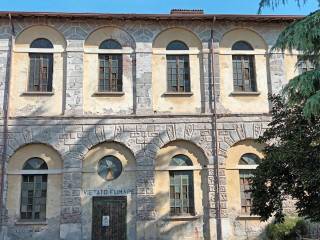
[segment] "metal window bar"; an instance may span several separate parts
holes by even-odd
[[[120,54],[100,54],[99,57],[99,86],[98,88],[99,92],[121,92],[122,90],[122,55]]]
[[[32,53],[31,52],[29,56],[30,58],[30,65],[29,78],[28,91],[50,92],[52,91],[52,86],[53,64],[53,55],[44,53],[45,54]]]
[[[250,55],[234,55],[232,56],[233,64],[233,74],[234,90],[237,91],[243,91],[247,92],[248,91],[253,92],[257,90],[256,87],[255,71],[254,64],[254,56]]]
[[[47,186],[47,175],[23,175],[22,177],[21,202],[20,212],[20,216],[22,220],[42,220],[46,219],[46,208]]]
[[[193,194],[194,196],[193,187],[193,171],[169,171],[170,177],[170,215],[194,215],[194,199]]]
[[[253,175],[252,170],[241,170],[239,174],[240,174],[240,186],[241,204],[241,212],[245,214],[250,214],[251,210],[252,203],[251,190],[251,178]]]
[[[190,73],[189,60],[189,56],[187,55],[167,55],[167,75],[168,91],[177,92],[190,92]]]

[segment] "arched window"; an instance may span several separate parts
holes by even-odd
[[[122,62],[122,54],[108,53],[107,54],[103,53],[104,54],[99,54],[99,83],[98,92],[122,92],[122,73],[123,69]],[[100,44],[99,49],[104,50],[119,50],[123,47],[116,41],[112,39],[107,39]]]
[[[176,40],[169,43],[166,48],[167,52],[167,84],[169,92],[191,92],[190,83],[190,72],[189,59],[189,55],[184,53],[179,54],[178,51],[182,51],[189,50],[188,45],[181,41]],[[169,52],[172,51],[172,54]]]
[[[177,40],[171,42],[167,45],[166,50],[189,50],[189,48],[184,42]]]
[[[239,171],[240,179],[240,184],[241,206],[241,212],[244,214],[250,214],[251,210],[252,203],[251,192],[251,178],[253,175],[254,168],[259,164],[261,160],[256,154],[251,153],[247,153],[242,155],[239,161],[239,166],[240,164],[241,168]]]
[[[99,48],[102,49],[122,49],[122,47],[120,43],[115,40],[111,39],[106,39],[108,40],[104,40],[100,45]]]
[[[21,197],[21,201],[20,216],[22,220],[46,220],[46,208],[47,186],[47,174],[38,174],[37,171],[45,170],[49,169],[45,161],[39,158],[32,158],[25,162],[22,170],[30,171],[30,174],[23,174],[22,176]]]
[[[52,92],[53,63],[53,53],[37,52],[32,52],[34,53],[29,53],[30,63],[29,78],[28,91],[33,92]],[[33,41],[30,45],[30,49],[42,49],[47,50],[53,49],[53,45],[48,39],[42,38],[38,38]]]
[[[233,63],[233,73],[234,91],[239,92],[253,92],[257,91],[255,75],[254,56],[253,54],[247,52],[249,51],[253,51],[254,50],[252,46],[248,43],[244,41],[237,41],[237,42],[233,44],[232,49],[234,51],[244,51],[245,54],[238,53],[232,55]]]
[[[195,215],[194,208],[194,202],[193,179],[193,170],[179,170],[179,167],[183,167],[192,166],[192,162],[187,156],[183,155],[176,155],[171,159],[170,166],[176,167],[175,170],[169,170],[170,180],[170,215]]]
[[[37,38],[39,39],[35,39],[30,45],[30,48],[53,48],[53,44],[47,39],[43,38]]]
[[[248,43],[244,41],[237,41],[237,42],[233,44],[232,49],[233,50],[254,50],[252,46]]]

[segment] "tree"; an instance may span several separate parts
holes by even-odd
[[[282,96],[278,95],[269,98],[273,105],[271,112],[273,118],[268,128],[259,141],[268,144],[265,149],[265,158],[258,167],[252,180],[252,194],[253,200],[252,213],[260,216],[262,221],[265,221],[274,214],[276,221],[280,222],[284,219],[283,202],[289,195],[296,200],[296,208],[299,215],[307,218],[313,221],[320,221],[320,116],[313,116],[309,118],[305,118],[303,112],[304,104],[287,105]]]
[[[310,117],[313,115],[320,115],[320,27],[319,29],[320,21],[320,9],[302,19],[291,23],[279,36],[272,50],[279,50],[283,51],[287,50],[291,51],[295,49],[301,52],[300,59],[303,61],[308,61],[315,66],[315,70],[309,71],[297,76],[290,81],[284,89],[283,94],[286,98],[288,104],[303,104],[303,112],[306,117]],[[260,0],[259,11],[260,13],[264,7],[270,6],[274,8],[281,4],[286,4],[289,0]],[[308,0],[294,0],[299,6]],[[320,6],[320,0],[317,1]]]

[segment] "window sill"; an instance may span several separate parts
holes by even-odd
[[[191,92],[165,92],[163,95],[163,96],[168,97],[190,97],[194,94]]]
[[[47,220],[38,221],[26,220],[19,220],[15,222],[15,225],[48,225],[48,224]]]
[[[229,95],[236,96],[258,96],[262,93],[258,92],[233,92]]]
[[[188,221],[195,220],[200,218],[200,215],[185,215],[181,216],[170,216],[166,218],[165,219],[165,220],[170,221]]]
[[[54,92],[25,92],[20,95],[24,96],[50,96],[54,95]]]
[[[261,218],[259,216],[255,215],[248,215],[242,214],[244,215],[239,215],[237,218],[237,219],[242,220],[258,220]]]
[[[126,95],[125,94],[124,92],[95,92],[93,95],[93,96],[98,97],[105,97],[114,96],[114,97]]]

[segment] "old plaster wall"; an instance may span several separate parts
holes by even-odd
[[[60,233],[60,214],[61,202],[62,180],[61,170],[62,166],[62,161],[59,155],[52,147],[41,144],[29,144],[21,147],[13,154],[9,160],[7,171],[8,176],[7,180],[8,188],[7,197],[8,225],[10,226],[8,230],[8,239],[42,239],[45,237],[58,238]],[[23,165],[24,165],[26,161],[33,157],[37,157],[43,159],[47,163],[49,172],[48,173],[47,198],[46,215],[47,219],[46,222],[34,223],[30,226],[30,222],[20,221],[20,210],[22,174]]]
[[[228,199],[232,199],[232,201],[228,201],[227,206],[232,232],[229,239],[246,239],[249,237],[259,237],[264,228],[266,224],[264,223],[260,223],[259,219],[254,216],[249,216],[242,213],[241,212],[240,181],[239,170],[238,164],[242,155],[246,153],[253,153],[263,159],[263,145],[259,144],[252,140],[243,140],[236,143],[228,150],[226,160],[225,158],[226,163],[227,197]]]
[[[204,207],[208,199],[207,194],[208,190],[207,188],[206,171],[202,168],[208,164],[208,161],[205,155],[200,148],[190,142],[178,140],[170,143],[166,145],[158,151],[155,162],[155,195],[157,196],[155,208],[161,222],[158,226],[157,230],[158,238],[161,239],[203,239],[205,234],[204,233],[205,228],[203,228],[204,222]],[[170,216],[170,202],[168,201],[170,192],[170,185],[169,170],[172,170],[169,165],[172,158],[179,154],[189,157],[193,164],[193,168],[189,170],[193,171],[194,195],[195,216],[189,219],[177,218],[175,219]]]
[[[120,143],[110,142],[106,142],[96,146],[87,153],[83,161],[82,173],[82,194],[81,198],[82,212],[82,225],[83,239],[91,239],[92,227],[92,197],[98,195],[90,192],[96,190],[114,190],[112,191],[126,190],[130,194],[122,193],[119,194],[122,195],[127,196],[127,227],[128,225],[127,234],[128,238],[132,239],[136,239],[136,175],[140,173],[136,168],[136,164],[134,156],[130,150]],[[112,181],[106,181],[97,174],[97,168],[99,160],[108,155],[116,156],[122,162],[123,171],[119,177]],[[109,193],[110,197],[115,193]]]
[[[265,41],[254,31],[246,29],[234,29],[224,35],[220,44],[219,56],[221,73],[221,102],[224,108],[231,113],[266,113],[269,111],[268,98],[267,60],[266,55],[267,47]],[[254,65],[257,89],[257,95],[253,95],[247,94],[235,95],[233,87],[233,73],[232,56],[237,54],[242,55],[254,55]],[[255,49],[252,51],[232,51],[231,49],[233,44],[238,41],[246,41]]]
[[[10,101],[11,105],[10,114],[12,116],[23,116],[30,115],[51,116],[62,115],[62,107],[64,86],[64,64],[65,54],[63,53],[65,46],[65,41],[62,35],[53,28],[46,26],[34,26],[26,29],[18,35],[15,41],[13,57],[13,65],[18,67],[13,68],[10,90]],[[44,95],[34,94],[28,94],[27,87],[28,89],[29,69],[29,53],[38,52],[40,49],[31,49],[30,46],[31,42],[38,38],[46,38],[52,42],[54,48],[49,50],[53,53],[53,89],[52,93]]]
[[[135,42],[129,34],[117,27],[102,27],[92,32],[85,41],[84,53],[84,84],[83,88],[84,100],[84,113],[90,115],[113,114],[133,114],[133,104],[134,100],[133,95],[133,66],[134,56],[133,52],[135,48]],[[123,86],[122,95],[108,94],[98,94],[99,68],[98,54],[104,54],[122,54],[123,58],[123,71],[122,78]],[[99,45],[106,39],[113,39],[117,41],[121,44],[122,48],[121,50],[100,50]]]
[[[86,199],[81,195],[83,186],[96,187],[88,184],[87,180],[92,178],[99,183],[95,174],[85,172],[84,159],[94,147],[109,141],[119,142],[130,150],[134,156],[137,172],[135,179],[136,196],[130,200],[135,208],[136,239],[159,239],[153,233],[161,231],[161,237],[174,236],[188,229],[197,236],[207,239],[216,239],[216,199],[217,193],[216,184],[219,180],[223,237],[227,239],[247,230],[229,214],[228,207],[234,199],[227,194],[228,174],[225,167],[229,148],[239,141],[247,139],[257,139],[267,127],[270,117],[260,114],[269,111],[265,93],[277,92],[286,81],[285,58],[282,54],[264,56],[265,51],[271,47],[284,25],[272,23],[234,22],[217,22],[214,27],[214,83],[216,88],[215,97],[218,103],[218,111],[225,116],[218,119],[218,156],[219,168],[215,172],[212,132],[213,126],[211,116],[206,114],[211,112],[212,107],[209,45],[210,41],[211,23],[197,20],[191,21],[131,21],[88,19],[39,18],[13,19],[17,39],[14,52],[14,62],[11,82],[15,82],[10,90],[10,113],[7,160],[4,164],[5,170],[10,164],[10,158],[22,146],[33,143],[41,143],[50,145],[60,153],[63,170],[61,184],[57,181],[53,188],[61,187],[61,194],[54,204],[60,204],[59,238],[71,240],[90,236],[83,233],[83,229],[90,229],[87,217],[91,208],[82,206]],[[157,200],[166,190],[158,187],[157,176],[164,172],[155,170],[157,153],[167,148],[167,144],[177,140],[183,140],[191,142],[201,150],[207,159],[207,168],[195,170],[195,176],[200,175],[202,183],[196,182],[202,192],[197,198],[200,218],[182,222],[163,221],[162,217],[166,211],[158,205]],[[132,64],[132,74],[127,71],[125,95],[120,97],[93,97],[95,77],[93,70],[97,54],[97,42],[90,45],[88,39],[105,26],[112,26],[114,37],[129,44],[125,45],[134,49],[134,54],[127,52],[128,70]],[[258,89],[261,95],[244,98],[230,96],[232,79],[229,55],[220,53],[220,45],[224,36],[234,29],[242,29],[236,32],[234,41],[246,39],[247,33],[254,34],[248,41],[253,41],[252,46],[265,42],[265,47],[257,47],[258,73]],[[47,37],[59,48],[55,49],[55,66],[60,68],[55,70],[54,85],[55,93],[51,96],[25,96],[20,94],[26,89],[28,52],[22,42],[19,50],[19,36],[27,32],[29,40],[42,36]],[[173,40],[179,38],[192,46],[192,97],[160,97],[166,90],[164,78],[163,52],[165,37],[157,52],[154,43],[166,34]],[[14,232],[18,238],[31,237],[30,233],[50,239],[56,239],[56,227],[51,228],[51,223],[40,228],[33,225],[23,226],[14,224],[10,204],[12,193],[10,189],[18,191],[19,184],[12,186],[9,172],[5,177],[5,189],[3,197],[5,204],[4,218],[6,222],[2,228],[2,236],[7,236]],[[0,20],[0,27],[0,102],[4,103],[5,83],[8,78],[9,60],[8,50],[10,33],[8,21]],[[30,38],[28,31],[34,28],[30,26],[37,26],[38,31],[31,31]],[[170,33],[169,29],[176,29],[180,34]],[[17,191],[13,204],[18,204]],[[177,116],[177,113],[187,113],[188,116]],[[156,63],[162,72],[155,71]],[[55,44],[57,38],[62,44]],[[125,172],[131,179],[131,172]],[[101,35],[97,40],[109,35]],[[127,116],[132,112],[138,115]],[[235,112],[239,115],[227,115]],[[152,113],[159,110],[158,115]],[[208,192],[204,191],[205,184]],[[52,236],[49,229],[53,229]],[[29,116],[23,118],[17,116]]]
[[[152,82],[153,108],[155,112],[160,113],[166,112],[167,113],[173,112],[178,113],[201,113],[201,82],[200,80],[203,76],[201,69],[202,64],[201,55],[202,48],[201,43],[197,36],[193,33],[185,29],[177,28],[171,28],[158,34],[153,43],[152,70]],[[190,63],[190,74],[191,90],[192,96],[180,94],[172,95],[168,95],[166,55],[170,54],[188,54]],[[166,51],[167,44],[175,40],[179,40],[185,43],[189,47],[189,51]]]

